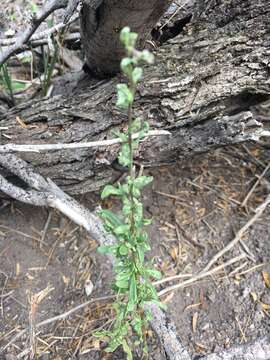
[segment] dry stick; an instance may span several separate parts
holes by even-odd
[[[29,164],[12,154],[0,154],[0,165],[4,166],[12,172],[23,179],[28,184],[38,190],[43,191],[43,194],[49,194],[47,197],[47,206],[57,209],[79,225],[83,226],[94,239],[101,245],[110,245],[115,243],[116,239],[105,231],[103,224],[99,217],[92,213],[86,208],[80,204],[74,199],[65,193],[54,183],[49,179],[45,180],[41,175],[35,173]],[[189,360],[191,359],[187,351],[183,346],[177,335],[175,326],[171,322],[166,316],[164,312],[156,305],[150,305],[146,308],[151,310],[152,314],[151,326],[157,335],[161,344],[165,351],[169,360]],[[13,198],[21,199],[14,194],[11,194]],[[112,257],[108,258],[113,262]],[[0,188],[0,190],[6,190]]]
[[[210,276],[226,267],[231,265],[236,262],[240,261],[246,257],[244,253],[220,265],[209,271],[203,271],[199,273],[191,278],[178,284],[170,286],[158,292],[159,297],[163,296],[169,292],[182,288],[203,278]]]
[[[203,273],[209,270],[214,263],[227,252],[235,246],[241,239],[244,234],[258,219],[262,214],[269,204],[270,202],[270,194],[269,194],[263,203],[255,209],[255,213],[253,217],[238,231],[234,239],[230,242],[210,260],[206,267],[203,269],[201,273]]]
[[[255,190],[259,183],[261,182],[262,178],[263,178],[270,167],[270,163],[269,163],[262,173],[258,178],[254,185],[253,186],[250,190],[245,198],[241,204],[242,207],[244,207],[252,194]]]
[[[38,47],[42,45],[47,45],[50,40],[47,36],[46,38],[41,38],[37,40],[32,40],[32,39],[26,44],[25,44],[23,49],[17,51],[16,54]],[[81,36],[79,32],[73,32],[66,35],[63,40],[64,42],[65,43],[69,41],[75,42],[81,39]],[[0,47],[4,45],[2,44],[7,44],[3,46],[8,46],[8,44],[12,44],[14,43],[13,39],[0,39]],[[51,29],[48,29],[48,33],[49,31]],[[66,24],[65,27],[67,26]]]
[[[53,34],[57,33],[60,30],[69,25],[75,21],[79,18],[79,14],[74,14],[71,18],[67,23],[62,22],[57,24],[52,27],[34,34],[32,36],[30,40],[29,39],[29,44],[31,44],[31,46],[37,42],[39,46],[42,43],[47,43],[48,41],[48,37],[49,37]],[[15,44],[19,39],[19,37],[12,37],[14,38],[0,39],[0,45],[3,46],[10,46]]]
[[[73,143],[67,144],[60,144],[62,143],[54,144],[30,145],[22,145],[12,144],[0,145],[0,153],[28,152],[34,152],[49,151],[62,150],[79,149],[84,148],[101,147],[105,147],[124,142],[118,138],[113,139],[88,142]],[[149,136],[171,135],[169,131],[163,130],[149,130],[147,136],[142,140],[144,140]],[[137,139],[141,135],[138,133],[133,134],[133,140]]]

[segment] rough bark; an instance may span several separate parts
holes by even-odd
[[[169,129],[172,135],[170,139],[156,138],[141,144],[137,156],[137,161],[152,166],[172,162],[180,157],[185,157],[217,147],[249,140],[257,140],[263,133],[263,124],[253,118],[251,105],[255,105],[270,97],[270,82],[269,78],[270,66],[269,22],[270,4],[268,0],[249,1],[229,0],[220,5],[218,1],[205,1],[204,12],[197,11],[192,22],[181,34],[157,50],[156,64],[146,69],[144,82],[140,85],[135,107],[137,116],[148,120],[153,128]],[[10,127],[5,133],[11,136],[14,143],[43,143],[88,141],[112,137],[112,130],[126,125],[127,116],[115,107],[115,85],[120,79],[113,79],[97,83],[89,82],[88,86],[70,96],[57,96],[20,105],[1,117],[1,125]],[[115,146],[108,149],[61,151],[42,154],[22,154],[23,158],[33,163],[41,174],[49,177],[69,193],[81,193],[97,189],[104,184],[117,178],[120,172],[112,167],[119,147]],[[28,125],[24,129],[16,120],[17,115]]]
[[[99,77],[104,77],[116,74],[119,70],[119,66],[120,60],[124,55],[122,46],[119,40],[119,32],[125,26],[129,26],[131,29],[139,34],[138,42],[140,47],[144,47],[147,37],[160,18],[172,2],[172,0],[98,0],[93,1],[84,0],[81,11],[81,37],[88,67],[92,73]]]

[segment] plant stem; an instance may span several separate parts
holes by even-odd
[[[133,106],[136,88],[131,78],[129,81],[129,87],[132,93],[133,97],[133,101],[129,104],[128,111],[128,142],[129,148],[130,162],[129,173],[131,180],[132,181],[135,177],[133,166],[134,166],[133,153],[133,146],[132,131],[133,111]],[[133,189],[133,185],[131,185],[129,193],[133,211],[131,213],[131,234],[134,235],[135,229],[134,209],[135,203],[134,204]]]

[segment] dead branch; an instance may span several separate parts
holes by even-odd
[[[48,37],[58,32],[65,27],[69,25],[75,21],[79,18],[79,14],[74,14],[67,23],[61,22],[57,24],[52,27],[48,28],[47,29],[33,34],[29,40],[28,42],[31,47],[36,44],[41,45],[39,44],[44,44],[48,42]],[[19,37],[13,37],[11,38],[6,38],[0,39],[0,46],[4,47],[13,45],[17,42],[19,41]],[[23,48],[22,51],[24,50]],[[17,52],[18,53],[19,49]]]
[[[48,151],[63,150],[78,149],[98,147],[107,147],[116,144],[122,143],[122,141],[119,137],[114,139],[99,141],[85,142],[66,144],[57,144],[27,145],[8,144],[4,145],[0,145],[0,153],[28,152],[39,152]],[[145,140],[149,136],[170,135],[170,132],[165,130],[151,130],[147,132],[147,137],[141,141]],[[133,139],[137,139],[140,135],[139,133],[132,135]]]
[[[178,289],[183,288],[195,282],[204,278],[212,275],[220,271],[226,267],[231,265],[236,262],[240,261],[246,257],[245,254],[240,254],[240,255],[216,267],[212,270],[208,271],[202,271],[188,279],[182,282],[168,287],[158,292],[158,294],[160,297],[170,292]]]

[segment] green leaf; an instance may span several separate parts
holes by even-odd
[[[123,245],[122,244],[119,248],[119,252],[121,256],[122,254],[124,256],[128,254],[129,250],[127,246]]]
[[[142,335],[142,329],[143,323],[142,319],[138,316],[135,316],[132,321],[132,324],[133,328],[139,337],[142,337],[143,333]]]
[[[117,87],[117,96],[118,96],[117,100],[117,104],[116,104],[119,108],[123,108],[127,109],[128,108],[130,104],[132,104],[134,100],[134,96],[131,91],[127,85],[128,84],[118,84]]]
[[[124,197],[122,198],[123,202],[123,207],[122,209],[123,213],[126,217],[130,215],[132,208],[132,204],[130,200],[126,197]]]
[[[124,73],[129,76],[131,75],[132,77],[133,69],[133,61],[132,59],[128,57],[129,58],[123,58],[121,62],[121,68]]]
[[[133,360],[133,358],[131,350],[126,340],[124,339],[123,338],[122,345],[123,349],[126,354],[127,354],[127,360]]]
[[[129,296],[129,300],[127,308],[128,311],[133,311],[135,306],[137,302],[137,287],[135,274],[132,274],[131,278],[130,279]]]
[[[124,45],[128,44],[129,37],[130,31],[130,27],[125,27],[121,30],[120,35],[120,40]]]
[[[134,210],[134,215],[136,226],[141,228],[143,224],[142,225],[143,215],[143,207],[142,203],[141,203],[135,198],[134,197],[134,202],[135,206],[133,212]]]
[[[120,289],[128,289],[129,286],[128,281],[123,279],[124,280],[119,280],[115,282],[115,285]]]
[[[148,50],[143,50],[139,56],[140,60],[141,60],[149,64],[153,64],[154,62],[154,55]]]
[[[137,132],[138,131],[141,129],[141,120],[138,118],[136,118],[132,123],[130,129],[129,129],[131,133]]]
[[[153,177],[151,176],[139,176],[141,177],[137,177],[134,181],[134,185],[137,187],[135,188],[141,189],[153,181]]]
[[[114,253],[117,247],[117,245],[112,245],[108,246],[104,245],[105,246],[99,246],[97,250],[99,252],[97,253],[103,254]]]
[[[106,330],[101,330],[103,331],[94,331],[93,334],[94,336],[100,338],[98,337],[103,337],[103,338],[108,336],[110,333],[110,332]]]
[[[138,187],[134,186],[132,186],[132,195],[136,198],[138,199],[139,197],[140,199],[141,193]]]
[[[139,259],[142,264],[144,263],[145,250],[143,245],[141,244],[140,243],[137,247],[137,252]]]
[[[109,343],[105,350],[107,352],[113,352],[122,344],[121,339],[120,339],[116,337],[114,337]]]
[[[147,275],[148,275],[155,279],[160,280],[162,277],[161,273],[160,272],[160,271],[153,269],[147,268],[145,271]]]
[[[130,48],[134,48],[135,45],[138,37],[138,34],[133,32],[130,32],[128,41],[128,45]]]
[[[121,147],[120,154],[119,152],[118,160],[121,166],[129,167],[131,163],[130,158],[130,149],[128,144],[123,144]]]
[[[104,220],[108,223],[114,227],[117,227],[123,224],[119,217],[109,210],[103,209],[99,212],[99,213],[103,220]]]
[[[119,226],[114,229],[114,233],[117,235],[126,235],[128,234],[130,229],[130,225],[126,224],[123,224]]]
[[[124,134],[126,133],[120,132],[114,132],[115,135],[123,142],[127,142],[128,140],[128,135]]]
[[[36,2],[31,1],[30,6],[30,8],[33,14],[37,14],[38,10],[38,6],[34,3]]]
[[[152,223],[152,219],[143,219],[143,225],[146,226],[153,224]]]
[[[143,71],[142,68],[139,67],[135,67],[133,71],[132,72],[132,80],[134,84],[137,84],[141,79],[143,75]]]
[[[120,189],[115,187],[111,185],[106,185],[101,194],[101,198],[102,200],[106,198],[111,195],[115,195],[118,196],[122,195],[122,193]]]

